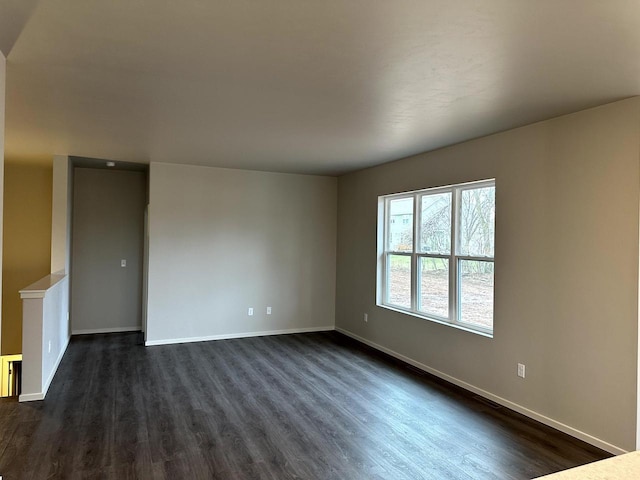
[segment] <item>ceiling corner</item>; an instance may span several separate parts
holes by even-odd
[[[0,51],[7,59],[10,53],[37,5],[38,0],[3,0],[0,4]]]

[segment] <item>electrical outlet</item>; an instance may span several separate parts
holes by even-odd
[[[368,314],[366,313],[364,313],[364,315],[363,319],[366,324],[368,321]]]
[[[517,375],[522,378],[525,378],[525,365],[520,363],[518,363],[517,366]]]
[[[272,307],[267,307],[266,309],[266,313],[267,315],[271,315],[272,313]]]
[[[249,316],[253,316],[254,313],[254,309],[252,308],[248,308],[248,314]]]
[[[126,267],[127,263],[126,259],[121,259],[121,267]]]

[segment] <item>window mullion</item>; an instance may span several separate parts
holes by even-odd
[[[458,320],[458,264],[456,256],[458,248],[458,220],[459,214],[458,210],[459,200],[459,189],[454,188],[452,192],[451,219],[451,238],[450,249],[449,272],[449,321],[455,324]]]
[[[385,304],[389,303],[389,297],[390,281],[389,268],[390,264],[389,259],[389,255],[387,252],[383,252],[383,275],[384,283],[382,291],[383,301]]]
[[[411,274],[412,272],[411,285],[412,285],[411,292],[411,307],[412,311],[417,312],[419,309],[419,275],[418,271],[419,263],[417,253],[418,251],[420,227],[419,229],[421,219],[420,218],[421,214],[418,205],[419,196],[414,194],[413,199],[413,238],[412,261],[411,260],[412,267]]]
[[[495,261],[494,257],[477,256],[463,255],[458,255],[457,257],[459,261],[460,260],[478,261],[483,262],[493,262]]]
[[[391,250],[390,243],[390,199],[386,198],[384,206],[384,246],[383,250],[386,252]]]

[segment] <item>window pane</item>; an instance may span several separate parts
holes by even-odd
[[[431,314],[442,317],[448,318],[449,292],[449,260],[447,259],[420,257],[420,264],[419,289],[419,297],[420,303],[419,310],[425,313]]]
[[[494,257],[495,207],[495,186],[462,190],[459,209],[459,235],[458,242],[460,255]]]
[[[493,262],[459,260],[458,274],[459,278],[460,300],[460,321],[474,325],[492,329],[493,325],[494,272],[494,266]]]
[[[413,248],[413,197],[394,200],[389,201],[389,250],[394,251],[404,251],[411,252]]]
[[[451,242],[451,192],[438,194],[426,195],[421,198],[421,219],[420,242],[420,248],[422,252],[431,253],[449,254]]]
[[[388,255],[388,281],[387,285],[388,291],[388,303],[405,308],[411,308],[411,257],[402,255]]]

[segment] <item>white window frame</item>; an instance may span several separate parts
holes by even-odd
[[[472,256],[459,254],[460,203],[461,193],[466,190],[495,186],[495,179],[485,180],[386,195],[378,197],[378,264],[377,287],[377,305],[386,308],[487,336],[493,337],[493,328],[487,328],[477,325],[463,322],[460,318],[460,279],[458,275],[458,266],[461,261],[478,261],[495,263],[495,247],[493,256]],[[423,196],[451,192],[451,225],[450,250],[448,254],[430,253],[421,252],[420,240],[421,212],[420,203]],[[448,318],[420,311],[418,286],[419,264],[421,258],[440,258],[447,259],[449,263],[449,291]],[[413,241],[412,251],[394,251],[389,248],[390,204],[391,200],[413,198]],[[388,270],[390,263],[389,259],[391,255],[408,256],[411,260],[411,308],[406,308],[389,302]],[[493,303],[495,308],[495,282]]]

